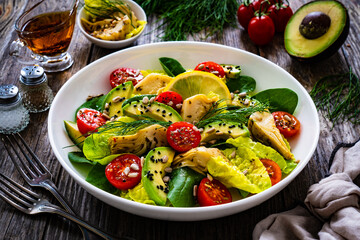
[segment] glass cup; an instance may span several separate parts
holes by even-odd
[[[76,16],[76,12],[78,4],[78,0],[65,0],[57,1],[57,4],[48,4],[47,0],[43,0],[28,8],[15,22],[15,29],[17,32],[19,39],[15,40],[11,45],[10,51],[10,55],[17,57],[20,62],[28,64],[37,64],[44,68],[45,72],[58,72],[68,69],[73,63],[73,59],[67,51],[70,44],[74,29]],[[31,61],[26,57],[28,50],[26,49],[31,49]]]

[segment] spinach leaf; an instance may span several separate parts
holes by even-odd
[[[195,206],[196,202],[193,193],[193,189],[194,185],[198,185],[204,177],[203,175],[187,167],[175,169],[172,174],[172,178],[169,184],[169,192],[167,197],[171,203],[174,207],[190,207]]]
[[[86,181],[99,188],[105,191],[112,193],[116,193],[118,190],[113,186],[110,183],[107,179],[105,175],[105,170],[106,166],[99,164],[95,164],[97,165],[94,165],[88,174],[86,178]]]
[[[261,102],[267,102],[269,103],[271,107],[270,109],[272,112],[277,111],[284,111],[289,113],[292,114],[295,110],[298,103],[298,98],[297,94],[293,91],[287,88],[278,88],[274,89],[268,89],[258,93],[253,97]]]
[[[159,58],[160,63],[164,70],[169,76],[174,77],[186,71],[178,61],[172,58],[164,57],[160,57],[162,58]]]
[[[97,163],[92,161],[91,161],[86,158],[82,152],[69,152],[68,155],[69,160],[73,163],[84,163],[94,165]]]
[[[75,113],[75,118],[76,120],[76,115],[79,110],[79,109],[83,108],[87,108],[94,109],[100,111],[102,110],[104,99],[105,101],[106,95],[102,95],[102,96],[95,97],[91,99],[90,100],[85,102],[79,107],[77,109]]]
[[[229,79],[227,83],[226,84],[230,91],[230,92],[234,92],[237,90],[240,92],[250,92],[254,91],[256,87],[256,83],[255,79],[249,76],[241,75],[234,78]]]

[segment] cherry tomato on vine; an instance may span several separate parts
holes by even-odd
[[[280,130],[280,133],[284,135],[284,137],[288,138],[293,136],[299,133],[301,124],[297,118],[291,114],[286,112],[280,111],[276,111],[278,112],[273,112],[272,114],[274,118],[276,127]]]
[[[177,151],[181,152],[185,152],[189,150],[198,146],[200,142],[201,138],[201,134],[199,130],[192,124],[187,122],[175,122],[168,127],[166,134],[167,136],[167,140],[170,146]]]
[[[107,165],[105,169],[105,173],[106,177],[111,184],[115,187],[122,190],[126,190],[135,187],[141,180],[141,159],[137,156],[133,154],[124,154],[119,156],[113,160]]]
[[[78,128],[81,133],[82,134],[86,134],[91,131],[96,131],[97,128],[105,124],[107,120],[102,114],[102,113],[96,110],[87,108],[81,108],[77,113],[77,124]]]
[[[208,178],[205,178],[200,182],[197,193],[197,198],[200,206],[210,206],[222,204],[232,202],[232,197],[229,191],[222,183],[215,179],[214,178],[211,182]]]
[[[140,70],[129,68],[122,67],[124,68],[119,68],[113,71],[110,75],[110,83],[112,88],[114,88],[119,85],[123,83],[131,80],[134,86],[144,78],[144,77],[140,71]]]
[[[268,11],[269,13],[269,17],[273,20],[275,27],[276,32],[284,32],[284,31],[286,27],[287,23],[293,14],[293,12],[291,8],[287,5],[286,4],[282,4],[280,5],[276,4],[271,6],[270,7]]]
[[[239,23],[243,28],[247,30],[249,22],[254,16],[254,9],[251,3],[248,2],[250,1],[245,1],[244,3],[240,5],[237,11],[237,18]]]
[[[257,16],[252,18],[249,23],[248,29],[248,33],[251,40],[257,45],[265,45],[269,43],[272,39],[274,36],[275,32],[275,28],[274,24],[272,20],[269,16],[265,15],[260,15],[262,16]]]
[[[176,110],[179,111],[181,110],[181,107],[177,107],[178,104],[182,104],[183,100],[180,94],[177,93],[173,91],[165,91],[158,95],[155,99],[155,101],[162,103],[163,103],[170,106]]]
[[[194,70],[201,71],[209,72],[212,73],[221,78],[225,77],[225,73],[223,69],[220,65],[216,63],[211,61],[206,61],[208,62],[203,62],[198,64],[195,68]]]
[[[276,3],[281,1],[278,0],[256,0],[252,2],[252,6],[254,10],[254,12],[260,10],[260,8],[263,13],[266,9],[267,9],[272,5],[276,4]]]
[[[281,179],[282,178],[282,174],[281,170],[279,166],[275,161],[268,159],[260,159],[260,160],[263,164],[267,171],[271,181],[272,185],[274,185],[278,183]]]

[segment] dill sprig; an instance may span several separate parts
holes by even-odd
[[[244,108],[234,106],[221,108],[223,109],[221,110],[227,110],[226,112],[220,113],[200,121],[195,125],[199,128],[201,128],[210,123],[216,121],[234,121],[240,124],[246,124],[250,115],[255,112],[262,112],[268,109],[269,106],[266,104],[258,104],[258,105],[250,107]]]
[[[351,70],[347,73],[341,74],[328,76],[321,79],[316,83],[310,93],[310,94],[313,99],[315,104],[318,109],[326,111],[326,115],[328,119],[334,123],[338,122],[349,121],[356,125],[360,123],[359,113],[360,115],[360,84],[359,79]]]
[[[131,9],[129,5],[121,0],[85,0],[85,3],[84,8],[86,12],[94,17],[100,18],[101,19],[105,19],[110,17],[115,19],[116,17],[115,18],[116,13],[120,13],[124,15],[128,15],[131,20],[132,18],[132,13],[130,9]]]
[[[177,41],[186,40],[187,36],[189,35],[194,37],[194,34],[203,31],[205,35],[204,38],[207,38],[212,35],[217,34],[221,34],[227,25],[235,26],[236,22],[236,11],[238,7],[238,4],[236,0],[199,0],[195,1],[191,0],[174,1],[162,0],[136,0],[142,7],[148,15],[153,14],[159,14],[159,20],[163,21],[159,28],[164,28],[161,38],[166,41]]]
[[[170,126],[171,123],[163,121],[161,121],[149,118],[150,119],[137,120],[132,122],[114,121],[108,122],[104,125],[100,127],[96,133],[103,133],[110,132],[119,135],[127,135],[135,132],[138,130],[154,124],[158,124],[162,126],[166,127]]]

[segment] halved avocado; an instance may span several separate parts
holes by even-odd
[[[337,1],[315,1],[307,3],[298,9],[290,19],[285,29],[284,38],[285,48],[289,55],[299,60],[306,61],[319,61],[329,57],[337,51],[345,41],[349,32],[350,22],[347,10],[343,4]]]

